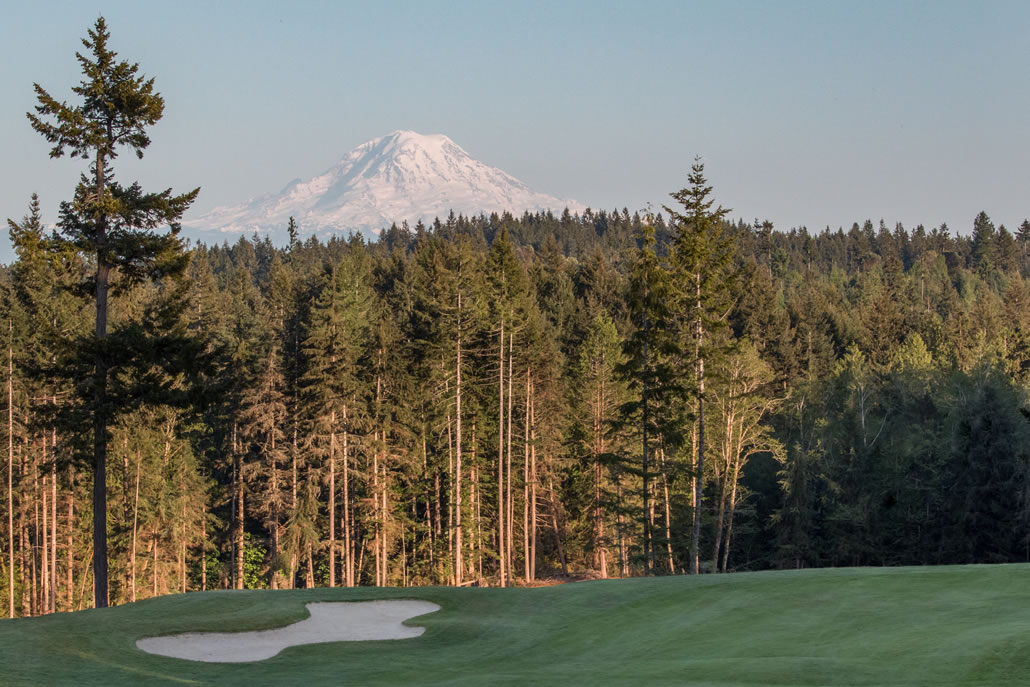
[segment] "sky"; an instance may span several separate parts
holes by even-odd
[[[114,168],[123,184],[136,179],[148,190],[202,188],[189,216],[279,190],[292,179],[319,175],[355,146],[398,129],[446,134],[473,156],[522,180],[535,190],[597,208],[637,210],[672,202],[668,194],[685,186],[694,156],[701,156],[716,201],[744,220],[769,219],[777,229],[847,227],[867,219],[969,232],[979,210],[1014,230],[1030,213],[1030,3],[1019,1],[744,1],[482,0],[337,2],[263,0],[150,2],[146,1],[5,2],[0,46],[0,217],[22,218],[32,192],[40,193],[45,223],[55,223],[59,201],[69,198],[85,165],[76,158],[49,159],[49,146],[30,126],[24,114],[35,106],[34,81],[59,99],[74,102],[70,88],[82,78],[74,55],[98,15],[106,17],[113,49],[153,78],[167,105],[142,162],[122,155]],[[10,246],[1,240],[0,261],[10,261]]]

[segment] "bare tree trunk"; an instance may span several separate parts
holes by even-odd
[[[14,509],[13,486],[14,453],[13,446],[13,346],[9,346],[8,393],[8,452],[7,507],[8,531],[8,599],[9,605],[8,618],[14,618],[15,593],[14,556],[14,522],[13,513]],[[13,324],[9,318],[9,334],[13,339]]]
[[[141,468],[141,450],[137,448],[137,454],[135,482],[135,490],[133,510],[133,521],[131,539],[131,544],[129,565],[130,571],[130,599],[133,603],[137,600],[136,593],[136,560],[137,544],[138,522],[138,513],[140,478]]]
[[[336,587],[336,467],[335,463],[336,441],[335,429],[336,417],[335,408],[330,411],[330,435],[329,458],[329,501],[328,505],[329,515],[329,546],[328,550],[329,566],[329,587]]]
[[[51,510],[50,547],[50,586],[51,590],[50,601],[50,613],[56,613],[58,589],[57,580],[57,544],[58,530],[57,507],[57,483],[56,460],[56,435],[54,431],[52,435],[51,452],[52,459],[50,479],[51,491],[50,506]]]
[[[530,461],[531,465],[530,472],[530,563],[529,568],[531,581],[536,579],[536,558],[538,531],[537,524],[537,514],[538,510],[537,499],[537,487],[538,483],[536,453],[535,395],[535,386],[532,395],[532,400],[530,406],[530,444]]]
[[[616,479],[616,497],[618,505],[618,512],[616,525],[619,551],[619,563],[620,577],[628,577],[629,573],[627,548],[624,533],[624,523],[621,476]]]
[[[602,498],[603,478],[603,469],[600,459],[605,450],[602,421],[603,410],[605,403],[603,379],[598,387],[594,403],[593,420],[594,442],[594,477],[595,485],[594,501],[595,533],[595,562],[603,580],[608,577]]]
[[[275,433],[273,432],[271,438],[271,493],[274,499],[271,510],[272,526],[271,530],[272,538],[271,556],[272,566],[270,585],[273,590],[279,589],[280,567],[279,563],[280,553],[280,508],[277,458],[276,458]],[[330,562],[332,568],[332,558]]]
[[[76,610],[82,610],[82,608],[86,598],[85,589],[87,579],[92,579],[92,569],[93,549],[91,542],[86,559],[86,563],[83,569],[79,592],[79,602]]]
[[[555,534],[557,551],[562,569],[562,574],[568,576],[568,567],[564,549],[564,532],[559,519],[559,505],[556,496],[553,484],[553,480],[549,480],[548,490],[551,509],[552,523]]]
[[[662,480],[664,495],[665,537],[666,539],[667,561],[670,574],[675,574],[675,569],[672,544],[671,541],[671,509],[668,472],[666,468],[665,453],[664,446],[659,451],[660,465],[662,473]]]
[[[206,505],[206,500],[202,505],[201,518],[200,557],[201,591],[207,591],[207,572],[206,568],[207,560],[206,514],[207,512]]]
[[[449,567],[448,572],[448,584],[453,585],[457,577],[454,547],[455,534],[454,529],[454,486],[456,481],[454,474],[454,439],[452,430],[453,422],[449,407],[447,411],[447,442],[448,456],[447,479],[447,522]],[[445,385],[445,396],[449,396],[449,380]]]
[[[184,537],[180,542],[179,553],[180,590],[181,593],[186,593],[187,589],[186,564],[186,541]]]
[[[721,569],[723,573],[727,572],[729,551],[732,537],[733,525],[738,492],[739,476],[741,465],[741,461],[738,457],[734,464],[734,469],[732,481],[732,487],[729,501],[728,520],[726,532],[721,565]]]
[[[406,537],[406,533],[404,525],[402,520],[401,531],[401,535],[402,555],[401,559],[402,569],[402,587],[407,587],[407,558]]]
[[[297,430],[297,421],[294,417],[291,450],[291,512],[296,513],[298,505],[297,493],[298,487],[298,468],[297,461],[298,453]],[[299,550],[296,549],[291,552],[291,556],[289,566],[289,581],[288,585],[290,589],[296,588],[296,581],[299,565]],[[345,461],[345,500],[346,498],[346,459]],[[346,406],[344,406],[344,421],[346,424]]]
[[[649,490],[649,457],[648,438],[649,420],[648,389],[647,378],[645,373],[642,385],[642,477],[643,535],[645,566],[645,575],[651,575],[653,568],[653,557],[651,541]],[[645,372],[649,363],[646,335],[643,347],[644,366]],[[645,315],[644,325],[645,333],[649,324]]]
[[[238,446],[237,431],[237,424],[233,422],[232,438],[233,454],[236,467],[235,471],[236,483],[235,513],[236,527],[235,540],[236,544],[235,579],[235,589],[244,589],[245,525],[243,464],[242,452]]]
[[[35,591],[34,585],[30,586],[30,570],[32,553],[29,549],[29,536],[26,507],[23,503],[19,513],[19,557],[22,591],[21,596],[22,616],[32,616],[32,605]],[[24,455],[22,457],[20,471],[23,480],[25,475]]]
[[[354,586],[353,553],[351,539],[351,520],[349,494],[349,429],[347,425],[347,405],[344,404],[342,410],[342,418],[344,426],[343,441],[343,500],[344,518],[343,522],[344,534],[344,547],[345,583],[348,588]]]
[[[472,428],[471,447],[472,454],[471,463],[473,467],[472,474],[473,498],[475,505],[476,541],[476,574],[478,580],[483,581],[483,561],[484,555],[482,521],[482,488],[480,482],[480,473],[476,454],[477,440],[476,424],[474,420]]]
[[[373,461],[372,471],[373,481],[373,524],[374,530],[373,545],[375,557],[375,586],[379,586],[382,572],[383,563],[380,559],[380,545],[379,540],[381,536],[381,526],[379,510],[379,467],[378,463],[379,455],[379,433],[377,430],[374,434]]]
[[[524,419],[524,454],[523,477],[523,528],[524,578],[528,583],[532,578],[531,569],[529,516],[530,448],[530,390],[531,370],[527,367],[526,380]]]
[[[507,436],[507,483],[506,490],[507,512],[506,562],[510,580],[514,578],[514,569],[512,563],[513,529],[514,512],[512,488],[512,453],[513,401],[513,346],[514,330],[509,335],[508,381]]]
[[[462,482],[463,464],[462,457],[462,356],[461,323],[461,314],[462,300],[460,290],[458,296],[458,327],[456,369],[456,508],[456,555],[455,568],[456,584],[461,585],[463,581],[464,566],[463,553],[462,508]]]
[[[108,607],[107,497],[106,474],[107,442],[108,438],[107,397],[108,367],[106,356],[102,345],[97,347],[95,357],[94,394],[92,412],[93,418],[94,468],[93,493],[93,541],[94,604],[96,608]],[[106,243],[107,215],[102,211],[96,221],[96,234],[97,260],[95,286],[96,302],[96,325],[95,334],[98,342],[105,342],[107,331],[108,297],[108,281],[110,269],[106,257],[107,247]],[[96,161],[95,177],[97,202],[101,202],[106,193],[106,154],[98,150]]]
[[[380,538],[381,556],[383,562],[382,573],[381,586],[388,586],[389,582],[389,563],[387,545],[387,538],[388,510],[387,495],[386,455],[384,451],[383,459],[381,462],[382,468],[381,493],[382,534]]]
[[[366,553],[367,547],[365,546],[359,546],[360,551],[358,556],[356,566],[357,574],[360,575],[360,571],[363,570],[364,557]],[[362,534],[359,527],[355,539],[358,540],[361,538],[357,536]]]
[[[37,492],[37,498],[41,498],[42,514],[41,520],[37,514],[39,526],[41,549],[41,565],[40,574],[41,606],[40,610],[41,614],[49,613],[51,590],[50,586],[49,547],[48,521],[49,517],[47,475],[43,473],[41,492]],[[36,467],[41,468],[47,463],[47,440],[45,435],[41,441],[42,455],[42,462]]]
[[[504,370],[505,366],[504,351],[504,322],[502,316],[500,332],[499,363],[500,367],[499,380],[498,433],[499,437],[498,446],[498,549],[500,572],[500,587],[507,587],[506,580],[505,531],[506,531],[505,520],[504,475]]]
[[[698,445],[696,457],[696,471],[694,477],[693,499],[694,503],[690,558],[690,570],[692,574],[700,573],[699,558],[699,552],[700,530],[702,517],[702,491],[704,472],[705,434],[705,382],[704,359],[701,354],[701,350],[704,331],[700,315],[696,321],[696,343],[698,398],[698,428],[697,433]],[[700,284],[701,274],[696,274],[697,309],[700,314],[702,305],[701,300]]]
[[[67,557],[66,569],[67,603],[66,610],[71,611],[74,605],[74,548],[73,544],[74,532],[74,513],[75,487],[74,470],[69,467],[69,485],[67,509],[67,530],[66,549]]]

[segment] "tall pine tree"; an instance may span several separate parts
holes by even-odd
[[[116,411],[109,400],[108,385],[114,347],[108,333],[108,300],[112,282],[125,289],[131,284],[181,274],[188,260],[178,236],[178,221],[197,196],[199,189],[175,196],[169,189],[159,193],[145,193],[137,183],[125,186],[115,180],[112,165],[122,147],[130,148],[140,159],[151,142],[146,130],[162,119],[164,100],[154,89],[154,81],[138,74],[138,64],[117,60],[117,54],[108,47],[109,33],[101,16],[82,42],[87,54],[76,53],[84,78],[72,91],[82,100],[74,106],[57,100],[38,84],[34,85],[38,101],[35,114],[27,113],[32,127],[53,145],[49,155],[55,159],[66,154],[88,160],[91,166],[76,188],[73,200],[61,204],[61,240],[95,263],[95,271],[81,286],[95,293],[96,315],[95,336],[84,345],[93,362],[92,380],[84,391],[92,420],[94,494],[94,594],[96,607],[108,606],[106,498],[106,468],[109,425]],[[170,225],[168,234],[155,231]]]

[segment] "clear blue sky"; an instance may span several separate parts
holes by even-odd
[[[46,2],[5,5],[0,33],[0,217],[21,218],[32,191],[40,192],[46,222],[55,222],[58,201],[69,197],[83,163],[73,159],[48,160],[48,144],[32,131],[24,115],[34,104],[33,81],[65,100],[80,77],[74,53],[99,12],[108,20],[113,48],[154,77],[167,111],[141,164],[122,157],[116,171],[150,189],[202,187],[196,211],[234,203],[320,173],[361,142],[397,129],[447,134],[474,157],[505,170],[537,190],[602,208],[659,206],[682,185],[694,155],[702,156],[718,202],[733,209],[732,217],[772,219],[778,229],[850,226],[855,221],[940,225],[965,233],[980,209],[1013,230],[1030,211],[1030,2],[792,2],[587,1],[238,2]]]

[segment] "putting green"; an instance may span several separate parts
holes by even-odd
[[[833,569],[587,582],[537,589],[378,589],[214,592],[169,596],[115,608],[37,618],[0,621],[0,685],[241,684],[466,685],[927,685],[1024,685],[1030,683],[1030,565],[878,569]],[[414,599],[437,603],[442,609],[411,622],[427,629],[422,636],[404,641],[362,641],[294,646],[265,661],[233,664],[198,663],[143,653],[134,645],[139,638],[186,632],[216,632],[270,629],[305,619],[307,602]]]

